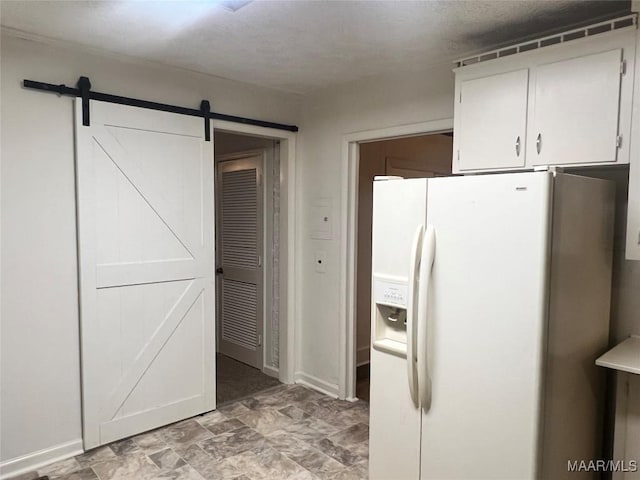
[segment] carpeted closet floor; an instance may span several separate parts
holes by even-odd
[[[218,353],[216,357],[217,382],[216,395],[217,404],[221,405],[231,401],[247,397],[266,389],[279,385],[280,383],[277,379],[263,373],[257,369],[235,360],[222,354]]]

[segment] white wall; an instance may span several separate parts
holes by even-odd
[[[31,41],[3,36],[1,44],[1,156],[2,254],[1,360],[0,462],[81,439],[78,315],[72,98],[22,89],[21,80],[28,79],[72,85],[80,75],[90,76],[94,90],[197,108],[201,99],[210,99],[214,111],[286,123],[296,123],[299,119],[299,97],[230,81],[159,66],[76,52]]]
[[[340,223],[342,176],[341,140],[343,135],[352,132],[453,117],[453,74],[448,63],[424,73],[398,76],[394,75],[355,82],[307,97],[303,104],[303,116],[298,144],[298,197],[300,208],[297,218],[299,231],[297,264],[298,272],[298,314],[301,324],[298,332],[299,378],[319,386],[333,393],[337,393],[339,348],[340,252]],[[331,198],[333,217],[333,238],[329,240],[317,240],[310,238],[314,198]],[[315,272],[314,257],[316,251],[324,251],[327,255],[326,273]]]

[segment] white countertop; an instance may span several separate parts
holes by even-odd
[[[604,354],[596,360],[596,365],[631,373],[640,375],[640,336],[633,335],[622,342]]]

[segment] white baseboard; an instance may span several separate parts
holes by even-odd
[[[4,480],[9,478],[15,476],[32,471],[35,471],[46,465],[75,456],[84,452],[83,447],[83,443],[81,439],[77,439],[72,441],[14,458],[0,463],[0,480]]]
[[[370,363],[370,347],[368,344],[367,346],[361,347],[357,349],[356,356],[356,367],[357,367]]]
[[[279,369],[275,367],[264,365],[263,368],[263,373],[269,376],[279,379]]]
[[[295,383],[303,385],[318,391],[326,395],[330,396],[334,398],[338,398],[339,394],[339,387],[337,384],[333,384],[320,379],[314,376],[307,374],[303,372],[296,372],[294,376],[295,380]]]

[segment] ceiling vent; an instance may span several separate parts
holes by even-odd
[[[512,55],[523,52],[534,50],[583,38],[632,26],[638,27],[638,13],[633,14],[613,19],[555,34],[497,49],[491,51],[457,60],[454,62],[457,67],[462,67]]]

